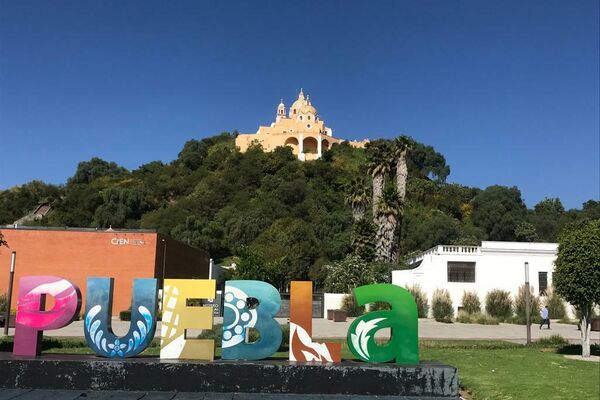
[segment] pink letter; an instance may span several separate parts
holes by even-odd
[[[81,304],[81,292],[74,284],[63,278],[51,276],[27,276],[20,279],[19,286],[19,293],[16,316],[13,355],[26,356],[35,356],[40,354],[43,330],[59,329],[71,323],[80,310]],[[46,294],[54,297],[55,301],[54,307],[48,311],[44,311]]]

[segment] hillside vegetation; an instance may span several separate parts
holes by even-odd
[[[208,250],[214,258],[221,259],[242,254],[279,267],[285,266],[283,279],[323,278],[322,267],[330,261],[341,260],[354,251],[367,260],[374,257],[377,228],[369,201],[372,188],[374,151],[392,141],[376,141],[367,149],[355,149],[346,144],[334,145],[319,161],[299,162],[288,147],[267,154],[257,145],[242,154],[234,148],[234,134],[224,133],[216,136],[187,142],[175,160],[167,164],[157,160],[130,171],[114,163],[95,158],[80,163],[72,177],[63,185],[57,186],[35,181],[0,192],[0,224],[9,224],[31,211],[41,202],[48,201],[52,204],[51,212],[35,225],[113,228],[153,228],[197,248]],[[405,156],[408,169],[405,199],[401,199],[395,232],[394,262],[413,252],[426,249],[438,244],[477,244],[482,240],[554,241],[565,223],[585,218],[600,218],[600,203],[590,200],[579,210],[565,210],[559,199],[546,199],[527,210],[517,187],[492,186],[483,190],[446,182],[450,169],[443,156],[429,146],[413,142]],[[394,171],[389,169],[382,178],[396,188]],[[362,192],[367,200],[362,209],[355,209],[357,194]],[[356,212],[364,212],[364,218],[357,218]]]

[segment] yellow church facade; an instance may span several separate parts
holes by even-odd
[[[296,101],[290,107],[286,115],[286,107],[282,99],[278,106],[275,121],[269,126],[260,126],[255,134],[239,134],[236,139],[236,145],[243,153],[254,143],[259,143],[265,151],[271,151],[280,146],[289,146],[298,159],[302,161],[320,159],[324,151],[328,149],[335,143],[342,143],[346,140],[334,137],[332,129],[327,127],[312,104],[309,96],[305,96],[303,90],[301,90]],[[362,148],[369,140],[359,141],[348,141],[351,146]]]

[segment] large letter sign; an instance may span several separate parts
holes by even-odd
[[[71,323],[78,314],[81,306],[81,295],[79,289],[66,279],[52,276],[29,276],[19,279],[19,293],[15,325],[15,333],[13,354],[21,356],[35,356],[40,354],[43,331],[61,328]],[[55,304],[51,310],[44,311],[46,295],[54,296]]]
[[[354,295],[359,305],[381,302],[389,304],[392,309],[369,312],[355,319],[347,330],[347,346],[358,359],[373,363],[390,362],[413,364],[419,363],[417,306],[411,294],[404,288],[390,284],[374,284],[354,288]],[[281,306],[281,298],[277,289],[266,282],[250,280],[232,280],[225,283],[221,358],[225,360],[259,360],[273,355],[280,347],[282,340],[282,330],[275,318]],[[86,307],[83,328],[87,343],[94,352],[102,357],[119,358],[134,357],[146,349],[154,337],[157,324],[158,296],[158,280],[151,278],[134,278],[131,320],[128,333],[121,337],[115,336],[111,326],[114,278],[104,277],[90,277],[87,281]],[[216,280],[204,279],[165,279],[163,291],[160,359],[195,359],[212,361],[214,357],[214,339],[186,339],[187,329],[213,330],[213,308],[188,305],[189,300],[215,299]],[[81,305],[80,289],[66,279],[52,276],[28,276],[20,279],[13,354],[19,356],[35,356],[40,354],[43,330],[59,329],[69,324],[79,312]],[[312,335],[312,281],[292,281],[290,285],[290,313],[289,360],[295,362],[337,363],[341,361],[341,343],[313,342]],[[380,346],[375,339],[376,332],[382,329],[390,329],[390,339]],[[45,310],[46,295],[52,295],[56,303],[50,311]],[[258,331],[259,339],[249,343],[250,329]]]
[[[103,277],[93,277],[87,279],[86,308],[84,322],[84,334],[89,347],[100,356],[109,357],[132,357],[140,353],[147,348],[154,336],[156,327],[156,312],[158,304],[158,284],[156,279],[146,279],[140,278],[134,279],[133,288],[133,297],[130,327],[128,333],[122,337],[117,337],[112,331],[111,323],[113,290],[113,278]]]
[[[290,285],[290,320],[289,357],[290,362],[291,361],[341,362],[341,343],[321,343],[312,341],[312,281],[292,281]]]
[[[394,360],[398,363],[419,363],[418,346],[418,322],[416,302],[406,289],[392,284],[375,284],[358,287],[354,291],[357,303],[361,305],[377,302],[384,302],[390,304],[391,310],[376,311],[365,314],[353,321],[348,331],[347,341],[350,349],[356,357],[367,362],[380,363]],[[384,328],[391,328],[391,336],[389,342],[380,346],[375,342],[375,332]]]
[[[187,299],[215,299],[216,280],[184,279],[164,279],[163,310],[161,332],[161,343],[160,358],[167,359],[191,359],[214,360],[214,339],[186,339],[185,334],[187,329],[193,328],[211,330],[213,326],[213,307],[187,306]]]
[[[270,356],[278,350],[282,341],[282,332],[278,323],[274,318],[280,308],[281,300],[279,293],[276,288],[269,284],[261,281],[238,281],[226,281],[224,295],[224,309],[222,347],[222,359],[237,359],[256,360],[265,358]],[[245,343],[249,328],[254,328],[259,332],[260,338],[254,343]]]

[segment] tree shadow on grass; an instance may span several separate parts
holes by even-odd
[[[582,349],[581,345],[576,345],[572,344],[570,345],[566,345],[561,347],[557,349],[557,353],[559,354],[570,355],[581,355],[582,353]],[[590,349],[590,354],[596,356],[600,356],[600,346],[598,345],[592,345]]]

